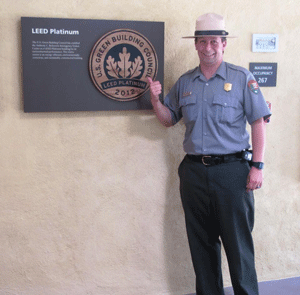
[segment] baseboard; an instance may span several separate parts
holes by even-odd
[[[259,291],[260,295],[296,295],[300,294],[300,277],[290,277],[292,278],[287,278],[275,280],[259,282]],[[232,287],[228,287],[224,289],[225,291],[225,295],[234,295]],[[189,294],[183,294],[186,295],[196,295],[195,293],[191,293]]]

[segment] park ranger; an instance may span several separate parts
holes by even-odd
[[[152,106],[160,122],[167,127],[172,126],[183,118],[186,128],[183,145],[186,155],[179,166],[180,192],[185,215],[186,227],[193,264],[196,276],[196,295],[224,295],[221,267],[221,240],[224,246],[228,261],[233,288],[236,295],[258,295],[258,287],[255,266],[252,233],[254,222],[254,201],[253,190],[261,188],[263,181],[263,164],[265,145],[265,122],[271,114],[257,83],[251,73],[243,68],[223,61],[223,56],[227,43],[227,39],[232,37],[225,29],[224,17],[210,12],[199,17],[196,22],[195,36],[184,37],[195,39],[195,47],[199,57],[200,65],[182,75],[172,88],[162,103],[159,99],[162,87],[160,82],[149,79]],[[250,123],[252,135],[252,153],[250,153],[249,135],[246,129],[246,122]]]

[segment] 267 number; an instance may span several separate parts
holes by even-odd
[[[264,84],[265,83],[266,83],[268,78],[258,78],[258,83]]]

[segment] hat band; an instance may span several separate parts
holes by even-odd
[[[215,36],[213,35],[220,36],[227,36],[229,33],[223,30],[214,30],[208,31],[208,30],[206,31],[195,31],[195,36]]]

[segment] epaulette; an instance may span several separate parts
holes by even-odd
[[[196,71],[198,70],[199,66],[198,66],[193,69],[189,70],[181,75],[180,78],[184,77],[184,76],[192,74]]]
[[[231,70],[235,70],[241,72],[247,76],[249,76],[247,75],[251,72],[250,71],[243,67],[239,66],[229,63],[227,63],[228,68],[233,69]]]

